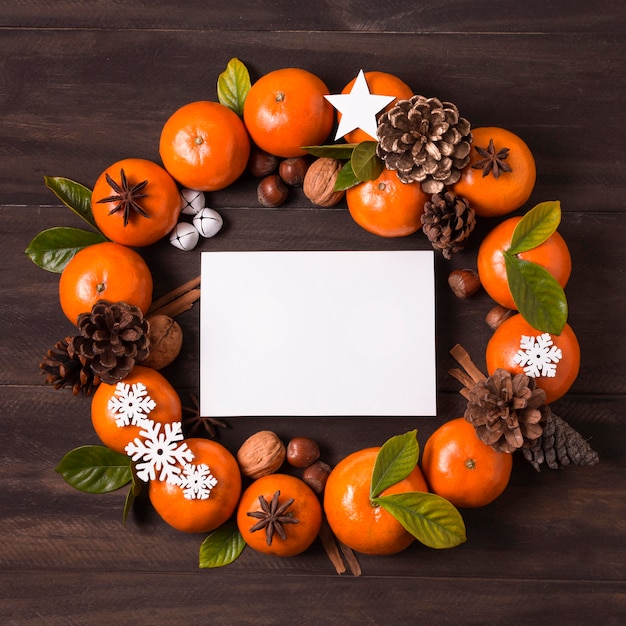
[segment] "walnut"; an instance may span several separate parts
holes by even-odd
[[[340,171],[342,167],[342,163],[336,159],[324,157],[320,157],[313,162],[309,167],[304,178],[303,191],[306,196],[313,204],[324,207],[332,206],[338,203],[345,195],[345,190],[335,191],[334,186]]]
[[[180,325],[173,319],[167,315],[159,314],[148,316],[149,327],[148,331],[149,345],[149,354],[140,364],[158,370],[162,369],[174,361],[179,354],[182,346],[183,335]]]
[[[242,474],[253,479],[270,474],[278,470],[282,465],[286,456],[286,449],[280,438],[272,431],[265,430],[255,433],[246,440],[239,449],[236,455]]]

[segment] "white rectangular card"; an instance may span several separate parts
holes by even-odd
[[[202,252],[202,283],[200,343],[200,398],[202,415],[218,417],[241,416],[435,416],[436,410],[434,259],[433,251],[313,251],[223,252]]]

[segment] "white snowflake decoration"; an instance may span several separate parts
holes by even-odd
[[[181,467],[189,463],[195,458],[186,443],[180,443],[183,439],[182,427],[180,422],[162,424],[147,419],[137,437],[125,447],[126,454],[134,461],[141,461],[136,464],[137,476],[145,482],[157,479],[158,472],[158,480],[178,484]],[[163,432],[160,431],[163,425]]]
[[[109,399],[108,405],[108,409],[114,413],[118,414],[116,418],[116,426],[121,427],[130,425],[143,426],[147,420],[148,414],[155,408],[156,404],[148,394],[146,386],[140,382],[134,383],[131,385],[121,382],[117,382],[114,396]]]
[[[520,342],[520,349],[513,358],[514,362],[523,367],[525,375],[535,378],[542,376],[547,377],[555,377],[558,363],[562,358],[562,351],[557,346],[553,345],[552,337],[549,333],[545,333],[537,336],[530,336],[522,335]]]
[[[216,486],[218,481],[212,474],[208,465],[202,463],[198,465],[190,464],[185,465],[183,472],[179,477],[178,484],[183,490],[185,498],[190,500],[195,499],[205,500],[209,498],[212,489]]]

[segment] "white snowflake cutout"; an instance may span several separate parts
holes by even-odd
[[[189,463],[195,458],[186,443],[180,443],[183,439],[181,422],[161,424],[147,419],[138,436],[125,447],[126,454],[134,461],[141,461],[136,464],[137,476],[145,482],[157,479],[178,485],[181,467]]]
[[[183,490],[185,498],[190,500],[195,499],[205,500],[209,498],[212,489],[217,485],[218,481],[212,474],[208,465],[202,463],[197,465],[193,464],[186,464],[178,480],[178,484]]]
[[[561,349],[554,345],[550,333],[544,333],[537,336],[531,336],[521,335],[520,348],[512,360],[516,363],[523,367],[525,375],[535,378],[542,376],[547,377],[555,377],[558,363],[562,358],[562,353]]]
[[[143,426],[147,419],[148,414],[156,407],[155,401],[148,395],[146,386],[142,382],[133,383],[132,386],[126,383],[117,382],[114,395],[109,400],[108,405],[108,409],[117,415],[116,420],[116,426],[121,427],[130,425]]]

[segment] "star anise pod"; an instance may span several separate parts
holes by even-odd
[[[215,425],[224,428],[228,425],[217,418],[201,416],[198,399],[195,394],[191,394],[192,407],[183,407],[183,411],[190,414],[183,417],[182,424],[188,436],[194,436],[203,431],[212,437],[216,437],[216,432]]]
[[[269,504],[263,495],[259,495],[259,502],[263,511],[256,511],[248,512],[247,515],[260,520],[250,528],[250,532],[255,532],[259,530],[265,529],[266,533],[266,544],[271,547],[274,532],[278,533],[282,540],[286,540],[286,535],[283,526],[285,524],[294,524],[299,523],[299,520],[286,512],[289,507],[294,503],[293,497],[280,505],[279,501],[280,491],[276,491]]]
[[[100,199],[97,203],[118,202],[109,212],[109,215],[122,211],[123,213],[123,225],[127,227],[132,211],[134,211],[145,218],[150,218],[150,216],[138,202],[139,199],[147,197],[148,194],[140,193],[146,186],[149,180],[145,180],[132,186],[129,184],[123,168],[120,171],[121,183],[116,182],[107,172],[105,175],[107,183],[112,187],[116,194]]]
[[[487,176],[490,172],[497,180],[502,172],[511,172],[512,168],[506,161],[509,151],[507,147],[502,148],[496,152],[493,139],[490,139],[487,149],[480,147],[476,145],[475,148],[479,155],[483,158],[472,165],[473,169],[482,169],[482,173],[483,177]]]

